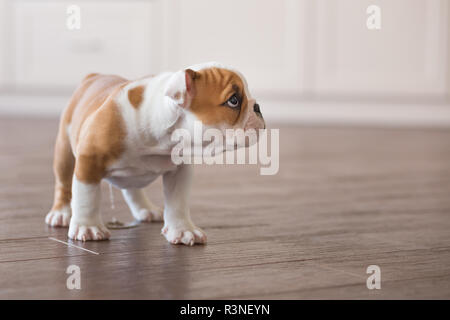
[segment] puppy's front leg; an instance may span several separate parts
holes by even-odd
[[[188,245],[192,245],[196,243],[206,244],[206,234],[199,228],[195,226],[191,220],[188,202],[191,184],[192,168],[190,165],[181,164],[175,171],[166,172],[163,176],[163,182],[165,202],[164,215],[164,225],[162,232],[166,238],[171,243],[176,244],[180,243]]]
[[[76,176],[74,176],[72,186],[72,217],[70,223],[68,235],[69,238],[83,241],[92,240],[101,240],[108,239],[110,235],[108,230],[102,221],[100,213],[100,202],[101,196],[100,183],[85,183],[78,180]]]

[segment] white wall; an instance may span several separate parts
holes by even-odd
[[[7,65],[6,47],[7,41],[8,21],[5,16],[8,11],[7,9],[7,5],[6,1],[0,1],[0,88],[4,86],[6,81],[7,71]]]
[[[314,34],[314,42],[311,47],[315,54],[313,91],[321,93],[351,94],[408,95],[445,95],[448,89],[448,53],[449,23],[448,19],[449,5],[447,0],[357,0],[320,0],[314,2],[312,11],[315,15]],[[382,10],[382,27],[380,31],[371,31],[361,25],[360,13],[365,11],[368,6],[374,3],[378,4]]]
[[[64,101],[84,74],[91,72],[117,73],[131,78],[180,68],[203,61],[216,60],[238,67],[247,77],[252,90],[270,119],[297,121],[445,125],[450,125],[449,85],[449,18],[450,6],[447,0],[191,0],[153,0],[149,1],[125,0],[68,1],[64,0],[0,0],[0,71],[0,113],[41,114],[56,114],[62,109]],[[81,6],[82,29],[73,31],[66,29],[66,8],[70,3]],[[366,26],[366,8],[373,3],[380,6],[382,13],[382,30],[368,30]]]

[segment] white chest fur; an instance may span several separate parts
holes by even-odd
[[[125,154],[122,158],[111,166],[107,171],[105,179],[117,187],[122,189],[137,188],[143,188],[149,184],[162,174],[168,171],[174,170],[176,166],[172,161],[170,155],[143,155]]]
[[[172,161],[170,155],[172,144],[166,128],[170,127],[178,117],[178,114],[173,112],[172,108],[164,103],[163,89],[166,81],[169,75],[163,74],[150,79],[145,79],[127,86],[116,99],[126,127],[127,136],[125,142],[125,150],[119,159],[107,169],[105,179],[117,187],[122,189],[135,188],[142,188],[149,184],[160,175],[168,171],[174,170],[176,166]],[[145,86],[144,96],[142,104],[138,108],[134,108],[129,102],[127,92],[131,87],[141,85]]]

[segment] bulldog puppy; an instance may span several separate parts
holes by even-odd
[[[56,179],[53,207],[44,220],[52,227],[69,227],[68,238],[85,241],[109,239],[110,234],[103,222],[100,213],[100,184],[103,178],[120,189],[135,219],[142,221],[165,221],[161,232],[170,243],[192,245],[196,243],[206,243],[206,234],[191,221],[189,205],[192,166],[185,164],[175,165],[171,160],[171,150],[177,142],[171,139],[172,132],[180,127],[192,131],[194,120],[201,121],[205,128],[230,129],[263,129],[265,125],[259,106],[249,93],[246,81],[239,72],[216,63],[206,63],[173,73],[167,73],[132,81],[113,75],[91,74],[85,77],[73,95],[61,118],[54,153],[54,174]],[[147,199],[142,189],[161,175],[163,179],[164,211],[159,208]]]

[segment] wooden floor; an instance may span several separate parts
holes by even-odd
[[[280,131],[280,170],[276,176],[261,176],[256,165],[196,166],[191,211],[195,222],[207,232],[209,243],[205,246],[186,247],[168,244],[160,234],[161,224],[143,224],[134,229],[113,230],[111,240],[102,242],[72,243],[98,253],[98,255],[54,241],[49,236],[67,242],[67,230],[46,227],[44,217],[52,203],[53,179],[51,168],[53,143],[58,120],[34,120],[0,119],[0,298],[127,299],[215,299],[230,298],[345,299],[450,298],[450,131],[427,131],[400,129],[382,129],[282,127]],[[102,208],[105,219],[132,220],[119,191],[115,191],[115,209],[111,209],[107,186],[105,184]],[[81,268],[81,290],[67,290],[66,285],[66,267],[74,264]],[[377,264],[381,269],[381,290],[368,290],[366,286],[366,267]],[[162,204],[161,180],[149,188],[150,197],[157,203]]]

